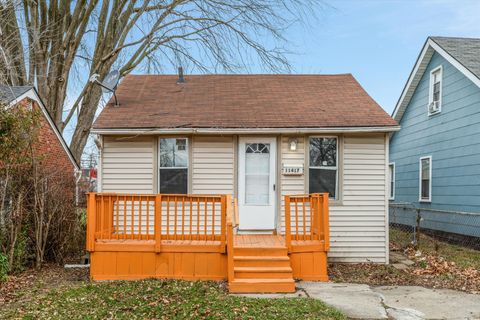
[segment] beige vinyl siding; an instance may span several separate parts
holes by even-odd
[[[101,174],[102,192],[140,193],[147,194],[154,193],[154,189],[155,156],[155,141],[154,137],[104,137],[103,142],[101,170]]]
[[[234,140],[232,136],[221,137],[217,136],[194,136],[192,140],[191,181],[191,190],[192,194],[234,194],[235,163]],[[198,224],[199,232],[202,235],[206,229],[208,235],[212,233],[212,223],[216,224],[214,232],[218,236],[221,232],[220,215],[221,211],[220,204],[216,204],[215,209],[215,219],[213,223],[211,212],[211,205],[209,205],[206,227],[204,221],[204,206],[200,203],[200,219]],[[194,217],[192,220],[193,230],[192,234],[196,234],[197,226],[196,213],[198,208],[193,204],[193,208]],[[186,221],[189,221],[187,216]]]
[[[278,170],[281,172],[282,165],[304,165],[305,170],[305,139],[303,136],[294,137],[290,136],[281,136],[280,157],[280,162]],[[281,205],[281,218],[280,225],[282,226],[281,231],[283,234],[285,230],[285,204],[284,197],[285,195],[304,194],[308,191],[305,182],[305,175],[284,175],[280,174]],[[296,138],[298,143],[296,151],[290,151],[289,146],[289,140],[292,138]],[[305,174],[309,173],[306,169]]]
[[[347,135],[338,141],[343,146],[339,148],[339,191],[338,200],[330,203],[330,225],[331,247],[328,260],[338,262],[372,262],[385,263],[387,254],[386,248],[387,236],[386,220],[387,208],[386,173],[387,157],[385,139],[385,134],[373,134],[361,136]],[[308,153],[308,138],[299,138],[299,145],[296,152],[289,151],[288,144],[289,137],[281,137],[281,163],[304,164],[305,168],[305,175],[299,176],[281,176],[281,231],[284,232],[284,203],[283,196],[287,194],[295,194],[308,193],[308,159],[304,159]]]
[[[387,214],[386,199],[387,195],[386,176],[387,155],[385,145],[385,134],[380,134],[365,136],[345,136],[343,150],[343,180],[341,205],[330,207],[331,250],[329,254],[330,261],[353,262],[371,262],[386,263],[386,252],[387,231],[386,224]]]
[[[234,194],[234,172],[235,168],[234,151],[234,141],[232,136],[223,137],[211,136],[194,136],[192,145],[192,157],[191,166],[192,174],[191,179],[192,183],[191,192],[194,194]]]

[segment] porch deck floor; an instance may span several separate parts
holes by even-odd
[[[323,245],[324,243],[324,241],[322,240],[296,240],[292,239],[291,242],[292,246],[300,246],[317,245]]]
[[[237,247],[260,247],[281,248],[285,248],[286,246],[284,237],[280,235],[250,234],[245,234],[243,235],[235,235],[234,244]]]

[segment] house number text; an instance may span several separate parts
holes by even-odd
[[[301,175],[305,172],[304,171],[303,165],[288,165],[284,164],[282,167],[282,174],[285,175]]]

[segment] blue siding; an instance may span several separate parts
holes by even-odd
[[[400,122],[401,130],[393,135],[390,144],[390,161],[396,164],[395,202],[408,202],[420,207],[443,210],[480,213],[480,89],[440,55],[435,52]],[[440,65],[443,67],[442,96],[442,109],[441,113],[428,117],[428,96],[430,71]],[[419,203],[419,157],[432,155],[432,203]]]

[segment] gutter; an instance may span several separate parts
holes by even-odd
[[[396,126],[368,127],[342,127],[308,128],[165,128],[161,129],[157,128],[141,128],[123,129],[119,128],[109,129],[96,128],[91,130],[91,133],[102,135],[129,135],[133,134],[140,135],[165,134],[280,134],[297,134],[344,133],[352,133],[391,132],[400,131],[400,126]]]
[[[80,198],[79,191],[79,183],[82,177],[82,171],[79,169],[75,169],[74,173],[75,181],[75,203],[76,207],[78,207]]]

